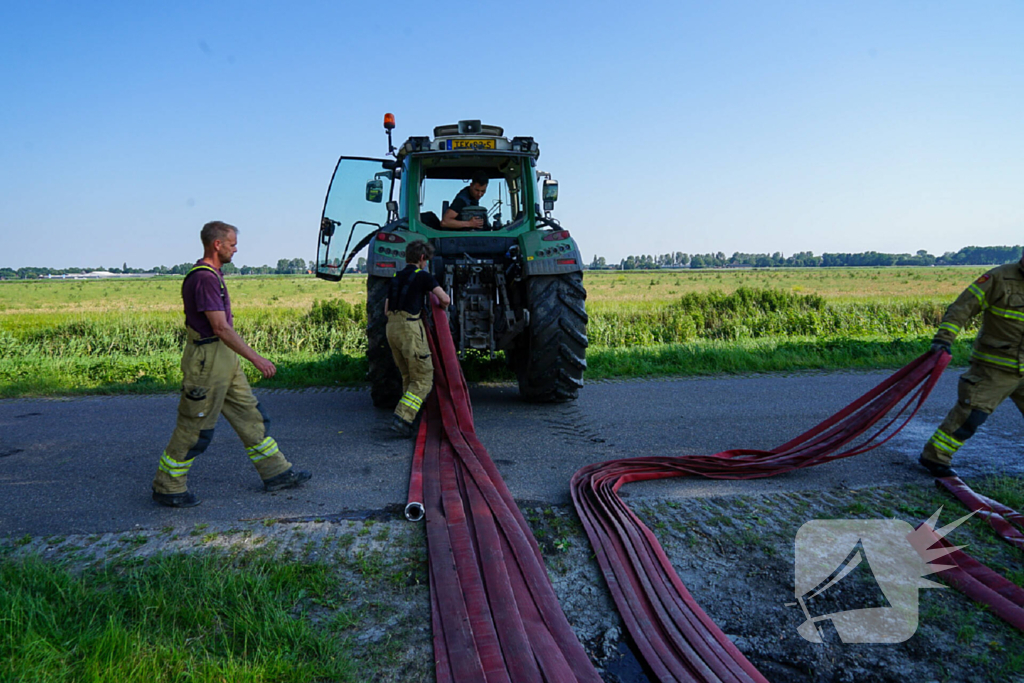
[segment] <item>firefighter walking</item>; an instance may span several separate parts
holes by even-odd
[[[1021,372],[1024,361],[1024,258],[1022,261],[997,267],[978,277],[948,308],[933,339],[931,350],[950,354],[952,343],[971,318],[981,312],[982,322],[972,352],[970,368],[959,378],[957,403],[925,445],[919,461],[935,477],[957,476],[951,467],[953,456],[1006,398],[1010,398],[1024,415],[1024,377]]]
[[[450,299],[426,267],[434,252],[433,246],[423,241],[414,241],[406,249],[406,267],[391,280],[385,306],[386,334],[394,360],[402,376],[403,394],[395,409],[391,428],[406,438],[413,434],[413,422],[432,388],[433,378],[433,366],[423,321],[425,296],[431,292],[437,297],[442,307],[448,307]]]
[[[200,502],[187,485],[187,476],[195,458],[203,453],[211,442],[218,418],[222,413],[240,438],[267,492],[295,486],[309,479],[311,473],[296,470],[280,451],[276,441],[266,433],[271,421],[254,395],[241,367],[239,355],[252,362],[266,379],[277,373],[274,364],[256,353],[234,330],[229,296],[221,269],[222,265],[230,262],[237,249],[237,227],[216,221],[205,224],[200,234],[205,254],[186,275],[182,287],[187,338],[181,364],[183,380],[175,430],[160,459],[152,487],[152,497],[158,503],[172,507],[192,507]]]

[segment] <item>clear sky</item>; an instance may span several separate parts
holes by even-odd
[[[792,0],[521,2],[36,2],[9,0],[0,4],[0,267],[133,266],[174,265],[201,256],[197,230],[208,220],[225,220],[241,227],[237,265],[275,264],[278,258],[313,258],[324,194],[338,154],[381,156],[387,151],[381,116],[390,110],[397,118],[396,138],[430,134],[434,126],[472,117],[504,127],[507,135],[533,135],[541,145],[540,166],[561,182],[556,215],[577,239],[587,260],[597,253],[615,262],[629,254],[726,252],[953,251],[966,245],[1024,244],[1024,1]]]

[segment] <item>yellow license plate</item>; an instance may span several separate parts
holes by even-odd
[[[475,150],[484,149],[496,149],[496,144],[494,139],[458,139],[452,140],[450,149],[456,150],[463,149]]]

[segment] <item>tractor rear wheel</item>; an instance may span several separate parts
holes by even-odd
[[[374,406],[381,408],[394,409],[402,395],[402,378],[393,358],[386,334],[386,316],[384,312],[384,304],[387,297],[390,278],[371,276],[367,278],[367,348],[366,353],[368,364],[367,378],[371,385],[371,398]]]
[[[588,318],[585,307],[586,291],[582,284],[582,273],[578,272],[555,276],[535,276],[527,279],[527,303],[530,314],[529,328],[522,334],[512,355],[512,364],[516,371],[521,396],[526,400],[536,402],[559,402],[577,398],[579,389],[583,386],[583,374],[586,368],[585,354],[588,343],[586,332]]]

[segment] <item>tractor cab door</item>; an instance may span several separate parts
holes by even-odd
[[[341,157],[335,169],[325,202],[320,225],[315,276],[336,282],[341,279],[353,258],[367,246],[371,237],[386,223],[388,216],[387,202],[393,197],[394,172],[391,168],[395,162],[382,159],[355,157]]]

